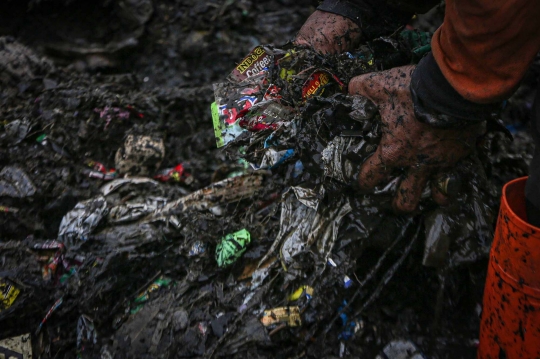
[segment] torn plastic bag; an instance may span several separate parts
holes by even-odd
[[[365,97],[361,96],[349,96],[352,97],[352,110],[349,114],[349,117],[354,120],[360,122],[364,122],[374,118],[378,110],[376,106],[372,101]]]
[[[197,256],[201,255],[205,253],[207,249],[207,245],[204,241],[197,240],[192,243],[192,244],[187,254],[190,257]]]
[[[131,311],[131,314],[134,314],[138,312],[150,298],[151,293],[157,292],[160,288],[169,286],[172,282],[172,280],[165,277],[161,276],[155,280],[155,281],[136,297],[133,301],[134,306]]]
[[[423,265],[432,267],[455,266],[462,264],[475,262],[480,258],[484,258],[488,255],[493,234],[492,224],[495,218],[495,214],[492,208],[488,205],[487,180],[484,170],[478,160],[468,159],[459,163],[457,168],[461,176],[465,177],[469,185],[464,191],[460,191],[459,195],[449,206],[437,208],[426,214],[424,222],[426,242],[424,248]]]
[[[261,264],[269,258],[271,254],[279,247],[280,257],[284,267],[291,263],[293,257],[304,251],[310,246],[315,245],[319,254],[324,262],[332,249],[337,237],[339,227],[344,216],[352,209],[346,197],[342,196],[323,206],[318,206],[324,193],[322,188],[315,190],[291,187],[292,188],[283,194],[283,200],[279,232],[269,251],[260,262]]]
[[[312,245],[315,244],[318,252],[321,257],[321,262],[326,263],[329,255],[332,250],[337,239],[339,229],[343,218],[352,210],[347,196],[342,195],[338,198],[333,198],[329,203],[319,207],[315,217],[309,234],[307,240],[308,245]]]
[[[62,242],[72,243],[76,240],[87,240],[90,233],[97,227],[100,222],[108,213],[107,202],[103,196],[98,196],[96,198],[81,202],[76,205],[74,209],[67,213],[62,219],[59,230],[58,240]]]
[[[312,209],[317,210],[320,202],[324,195],[324,188],[317,189],[307,188],[299,186],[295,186],[291,188],[299,202]]]
[[[133,251],[143,245],[149,243],[159,241],[166,235],[179,227],[179,223],[175,216],[171,216],[167,219],[172,226],[166,226],[163,228],[139,221],[125,224],[117,224],[112,226],[108,226],[102,230],[90,236],[91,239],[97,239],[105,243],[110,247],[115,249],[116,253],[126,253],[126,255],[136,257],[137,253]],[[74,249],[72,246],[70,249]]]
[[[54,284],[63,283],[76,272],[78,267],[83,263],[85,257],[79,254],[75,255],[74,258],[65,258],[66,248],[63,243],[56,241],[44,241],[46,242],[34,244],[33,249],[38,256],[37,260],[40,264],[42,268],[42,276],[45,281],[50,281]]]
[[[35,194],[36,190],[35,186],[25,171],[18,167],[14,166],[5,166],[0,173],[0,197],[5,196],[17,198],[22,198],[32,196]]]
[[[355,172],[359,165],[351,162],[344,158],[343,154],[346,149],[358,141],[352,137],[344,137],[338,136],[329,142],[327,146],[322,153],[322,159],[324,166],[324,175],[344,183],[350,183]]]
[[[180,182],[184,183],[188,185],[192,183],[194,179],[189,173],[185,172],[184,164],[180,163],[174,167],[161,170],[152,178],[162,182]]]
[[[306,206],[305,204],[297,200],[294,190],[290,189],[282,195],[283,200],[281,209],[280,230],[267,254],[259,261],[259,266],[263,264],[266,260],[272,256],[275,251],[280,250],[280,256],[285,263],[290,263],[295,255],[302,252],[306,249],[306,241],[311,228],[312,222],[316,215],[316,208]],[[319,201],[314,200],[318,196],[312,191],[311,200],[307,202],[313,205],[318,204]],[[301,192],[305,200],[307,190]]]

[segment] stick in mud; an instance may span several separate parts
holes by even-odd
[[[359,287],[351,298],[334,317],[327,326],[324,331],[325,336],[331,329],[333,325],[343,312],[349,308],[354,302],[367,282],[373,278],[382,265],[384,260],[393,249],[397,243],[401,241],[412,224],[417,223],[422,223],[415,217],[409,218],[403,226],[402,230],[396,239],[380,257],[377,263],[361,282]],[[365,302],[360,311],[356,312],[355,316],[359,315],[369,304],[376,299],[384,287],[392,277],[397,269],[408,255],[419,234],[421,226],[418,224],[418,228],[411,241],[407,246],[401,257],[398,260],[387,272],[367,302]]]

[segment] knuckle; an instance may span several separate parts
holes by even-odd
[[[414,212],[417,208],[418,206],[418,202],[416,201],[411,201],[405,200],[402,198],[398,198],[394,201],[393,205],[394,209],[397,213],[404,213],[406,214]]]
[[[367,170],[363,170],[361,171],[359,176],[358,177],[358,185],[360,189],[365,190],[369,190],[376,186],[377,183],[375,173],[373,170],[369,169]]]
[[[389,143],[381,145],[381,153],[380,151],[381,162],[387,165],[390,165],[402,162],[406,162],[404,158],[407,152],[403,151],[403,147],[399,141],[393,141]]]

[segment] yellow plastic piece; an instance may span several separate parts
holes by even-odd
[[[291,294],[288,298],[289,301],[295,301],[299,299],[305,291],[306,295],[313,296],[314,290],[312,287],[306,285],[302,285],[304,286],[299,287],[296,291]]]

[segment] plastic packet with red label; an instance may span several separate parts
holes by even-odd
[[[345,85],[340,81],[338,77],[331,73],[325,70],[316,70],[311,74],[305,82],[302,89],[302,98],[305,100],[313,96],[320,96],[324,95],[325,97],[343,91]]]
[[[102,163],[90,160],[85,163],[92,170],[83,170],[90,178],[94,178],[108,181],[117,178],[117,171],[113,168],[107,169]]]
[[[71,276],[82,263],[85,258],[77,256],[75,259],[69,259],[65,257],[66,249],[64,243],[54,240],[49,240],[42,243],[38,243],[34,244],[33,249],[38,255],[37,261],[41,264],[42,270],[42,278],[47,281],[53,281],[56,285],[58,282],[63,283],[62,277]]]
[[[163,182],[181,182],[187,184],[193,183],[193,177],[189,173],[185,172],[185,168],[184,168],[183,164],[179,164],[172,168],[163,169],[157,173],[153,178],[157,180]]]
[[[242,133],[244,129],[238,125],[238,120],[246,115],[251,108],[265,97],[267,90],[268,84],[266,80],[266,74],[264,73],[251,77],[239,83],[222,83],[214,84],[215,101],[212,105],[212,114],[217,146],[221,147],[233,140]]]

